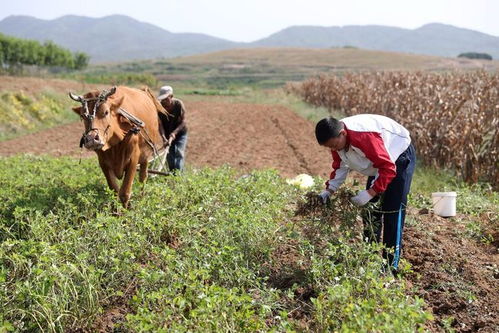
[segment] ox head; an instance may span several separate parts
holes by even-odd
[[[89,92],[83,96],[79,96],[69,92],[69,97],[75,101],[79,102],[83,105],[73,108],[73,111],[81,117],[85,125],[85,130],[80,141],[80,147],[84,146],[90,150],[107,150],[110,146],[109,140],[113,135],[117,120],[116,114],[123,101],[124,97],[118,98],[108,98],[116,92],[116,86],[108,90]]]

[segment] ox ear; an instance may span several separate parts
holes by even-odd
[[[76,114],[81,115],[81,113],[82,107],[80,106],[76,107],[73,107],[72,109]]]
[[[125,96],[123,96],[117,99],[112,101],[110,109],[115,112],[120,108],[123,103]]]

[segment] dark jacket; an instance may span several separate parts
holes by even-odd
[[[172,107],[168,110],[169,116],[165,117],[166,116],[161,116],[162,123],[165,131],[165,134],[167,138],[173,133],[176,137],[187,132],[187,128],[185,120],[185,108],[183,103],[180,99],[172,98]]]

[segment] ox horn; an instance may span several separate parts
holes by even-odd
[[[75,101],[80,102],[84,101],[83,100],[83,97],[78,95],[76,95],[71,92],[69,92],[69,97]]]
[[[106,92],[104,96],[103,95],[105,101],[106,99],[107,101],[107,98],[115,93],[117,88],[118,87],[114,86],[109,90],[111,91]]]

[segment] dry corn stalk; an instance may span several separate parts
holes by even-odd
[[[473,183],[479,180],[489,181],[495,188],[499,188],[499,74],[480,71],[460,73],[392,72],[346,73],[342,77],[321,75],[299,84],[287,84],[288,91],[299,95],[305,101],[314,105],[339,110],[348,115],[363,113],[381,114],[392,118],[404,125],[411,133],[418,155],[426,164],[438,167],[454,169],[460,173],[465,181]]]

